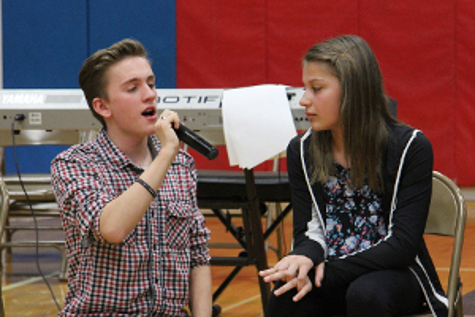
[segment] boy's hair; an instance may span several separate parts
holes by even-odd
[[[147,53],[143,45],[138,41],[130,39],[124,39],[114,44],[108,48],[102,49],[93,54],[85,60],[79,73],[79,85],[83,91],[88,104],[95,118],[99,120],[105,128],[105,122],[102,116],[95,111],[93,104],[93,100],[98,97],[108,100],[108,97],[106,88],[108,83],[105,75],[110,67],[128,57],[143,57],[147,59]]]

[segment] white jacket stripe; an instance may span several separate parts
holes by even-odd
[[[311,183],[309,179],[304,157],[304,142],[311,134],[312,130],[309,128],[301,139],[300,146],[300,155],[301,159],[302,169],[304,173],[307,186],[313,203],[312,212],[312,216],[311,220],[307,224],[307,230],[305,234],[308,238],[317,242],[321,245],[325,253],[325,259],[328,253],[327,249],[326,240],[325,225],[318,205],[312,189]]]

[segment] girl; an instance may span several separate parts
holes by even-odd
[[[378,63],[371,49],[364,40],[356,36],[341,36],[316,45],[309,50],[303,60],[303,82],[306,90],[300,102],[311,124],[311,129],[291,140],[287,150],[289,179],[292,191],[294,238],[293,251],[270,269],[260,272],[266,282],[277,281],[269,303],[269,316],[328,316],[339,314],[350,316],[393,316],[418,312],[428,308],[436,316],[447,316],[447,301],[423,239],[423,234],[431,197],[433,156],[431,144],[423,134],[391,117]]]

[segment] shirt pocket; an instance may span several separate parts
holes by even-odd
[[[189,203],[183,202],[175,203],[177,202],[170,202],[167,207],[166,232],[168,244],[171,249],[171,251],[175,250],[179,251],[188,248],[190,244],[190,240],[191,214],[192,207]]]

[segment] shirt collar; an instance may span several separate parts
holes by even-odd
[[[97,137],[97,142],[101,151],[101,155],[104,161],[109,162],[111,165],[120,169],[130,165],[134,166],[136,168],[143,169],[143,168],[134,163],[122,150],[118,148],[115,144],[110,138],[106,130],[103,128],[100,132]],[[151,151],[153,158],[158,154],[157,150],[159,147],[159,143],[156,137],[152,136],[148,138],[148,146]]]

